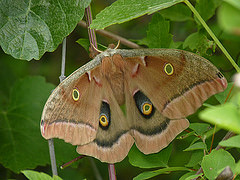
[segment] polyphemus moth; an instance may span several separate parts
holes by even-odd
[[[46,103],[42,114],[41,123],[41,132],[43,137],[47,139],[52,138],[58,138],[63,139],[67,142],[77,146],[77,153],[95,157],[103,162],[114,163],[123,160],[127,155],[134,142],[140,151],[146,154],[154,153],[158,152],[165,147],[181,132],[189,126],[189,121],[185,118],[196,111],[206,99],[215,94],[224,90],[227,86],[227,81],[218,69],[204,58],[192,53],[181,50],[171,49],[142,49],[132,50],[108,49],[98,55],[91,61],[74,72],[61,83],[52,93]],[[120,106],[125,105],[126,112],[124,113]]]

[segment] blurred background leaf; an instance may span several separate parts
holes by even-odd
[[[229,33],[240,36],[240,0],[224,0],[223,4],[222,5],[219,9],[218,14],[218,18],[219,24],[222,29],[228,33]]]

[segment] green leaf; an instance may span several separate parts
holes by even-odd
[[[213,1],[215,5],[215,7],[219,7],[222,3],[223,0],[213,0]],[[232,0],[234,1],[236,0]]]
[[[192,180],[203,175],[203,173],[197,174],[195,173],[197,172],[192,171],[194,172],[189,172],[183,175],[179,180]]]
[[[61,180],[63,179],[57,176],[54,176],[52,177],[47,174],[43,173],[44,172],[40,172],[29,170],[25,170],[21,172],[30,180]]]
[[[26,60],[36,59],[40,59],[43,54],[47,51],[51,52],[55,50],[62,41],[64,37],[71,33],[78,23],[83,17],[85,8],[90,4],[91,0],[84,0],[80,1],[76,0],[63,0],[53,1],[49,0],[41,1],[35,1],[27,0],[23,1],[15,0],[9,0],[5,1],[0,1],[0,44],[5,53],[12,55],[14,58]]]
[[[222,129],[218,127],[215,127],[211,129],[210,130],[203,134],[204,138],[208,139],[209,138],[213,136],[213,134],[215,134]]]
[[[90,43],[88,39],[81,38],[76,41],[79,45],[81,45],[88,53],[89,51],[89,49]]]
[[[48,149],[43,147],[46,146],[47,148],[47,142],[42,139],[40,132],[39,125],[41,114],[42,109],[45,102],[51,91],[54,87],[53,85],[46,83],[44,78],[40,77],[28,77],[24,79],[17,81],[11,91],[10,96],[10,103],[8,106],[7,110],[0,110],[0,122],[1,120],[0,133],[1,140],[0,147],[0,161],[5,167],[10,169],[15,172],[28,168],[34,168],[38,165],[44,165],[47,163],[48,155]]]
[[[190,129],[194,130],[197,134],[201,136],[206,132],[209,130],[210,126],[209,124],[203,123],[191,123],[189,127]]]
[[[175,42],[172,40],[170,45],[169,48],[178,49],[182,49],[180,47],[184,44],[182,43],[184,42],[180,41]]]
[[[169,145],[169,146],[162,150],[158,153],[146,155],[139,151],[136,146],[133,146],[130,151],[128,155],[129,159],[129,162],[134,166],[142,168],[148,168],[163,167],[167,167],[168,161],[170,157],[172,150],[172,145]]]
[[[232,131],[237,132],[235,133],[240,133],[240,120],[239,122],[240,113],[236,106],[234,104],[230,103],[226,103],[226,104],[221,105],[210,108],[208,108],[204,110],[199,113],[199,116],[201,119],[213,124],[215,124],[222,128]]]
[[[146,171],[133,178],[133,180],[139,180],[148,179],[156,176],[162,174],[168,174],[169,172],[176,171],[191,171],[190,169],[182,167],[168,167],[170,168],[165,168],[157,170],[151,171]]]
[[[226,140],[220,142],[219,145],[223,146],[224,147],[235,147],[240,148],[240,135],[236,135],[236,136],[230,138]]]
[[[219,93],[215,95],[216,99],[221,103],[219,104],[223,104],[224,103],[226,99],[229,94],[229,93],[232,88],[234,83],[233,82],[229,82],[227,87],[224,91]],[[232,92],[229,97],[229,99],[232,95]]]
[[[207,50],[210,48],[212,48],[214,44],[213,41],[208,40],[208,39],[203,33],[199,32],[194,32],[196,33],[193,33],[186,38],[183,44],[183,47],[184,49],[188,47],[193,51],[198,51],[196,52],[201,54],[199,55],[205,55]]]
[[[204,156],[203,160],[201,165],[205,175],[208,179],[213,180],[217,177],[226,166],[230,166],[231,170],[235,168],[235,161],[233,157],[232,157],[230,153],[222,149],[218,150],[219,151],[214,150],[208,155]]]
[[[152,48],[169,48],[170,44],[172,41],[172,36],[169,32],[169,21],[164,20],[164,19],[160,14],[156,13],[157,14],[154,14],[150,23],[149,24],[147,34],[147,42],[149,47]]]
[[[206,21],[211,18],[214,14],[217,6],[216,5],[214,1],[212,0],[197,0],[196,6],[195,7],[198,12],[203,19],[205,21]]]
[[[171,20],[172,21],[180,21],[193,20],[192,15],[192,13],[190,9],[184,4],[177,4],[173,6],[166,9],[161,10],[159,13],[164,17]]]
[[[153,13],[162,9],[164,9],[174,5],[180,2],[183,2],[183,0],[157,0],[159,1],[153,0],[147,0],[149,1],[141,0],[119,0],[117,1],[116,1],[111,5],[100,12],[93,21],[90,27],[93,28],[98,29],[102,29],[113,24],[119,24],[130,20],[141,16],[149,13]]]
[[[184,151],[190,151],[197,150],[206,149],[206,144],[205,144],[202,142],[198,142],[194,144],[189,146],[188,148],[184,149]]]
[[[219,7],[218,16],[218,21],[221,28],[225,31],[232,34],[239,35],[240,37],[240,20],[239,22],[240,16],[240,0],[225,0],[225,2]]]
[[[90,44],[89,39],[88,39],[81,38],[76,41],[76,42],[82,46],[83,46],[84,50],[85,49],[88,53],[89,51]],[[102,45],[103,44],[97,43],[98,47],[99,50],[103,51],[107,49],[107,47]]]
[[[42,110],[45,103],[50,93],[54,88],[54,85],[45,82],[45,79],[42,77],[28,77],[17,81],[14,85],[11,90],[9,103],[5,109],[0,109],[0,123],[1,121],[0,132],[1,141],[0,146],[0,161],[4,167],[8,168],[17,173],[24,169],[34,168],[37,166],[42,165],[42,166],[50,163],[48,145],[47,141],[41,136],[40,129],[40,122]],[[69,161],[74,157],[76,157],[75,146],[61,142],[63,143],[55,143],[55,150],[58,164]]]
[[[189,161],[185,166],[188,167],[193,167],[199,164],[201,163],[199,162],[201,162],[204,155],[204,151],[202,150],[196,150],[198,151],[193,151],[191,157]]]
[[[27,62],[19,61],[14,61],[14,59],[12,57],[5,54],[6,55],[1,56],[0,65],[1,69],[0,74],[0,83],[1,81],[0,90],[0,110],[1,108],[1,107],[6,110],[7,107],[5,106],[8,104],[9,98],[9,91],[18,77],[21,77],[28,72],[28,69],[29,65]]]
[[[196,172],[192,171],[193,172],[188,172],[179,178],[179,180],[186,180],[188,177],[196,174]]]

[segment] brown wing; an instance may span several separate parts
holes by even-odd
[[[152,102],[161,114],[170,119],[178,119],[183,118],[195,112],[202,104],[205,100],[211,96],[224,90],[227,86],[227,81],[214,65],[205,59],[189,52],[178,50],[167,50],[165,54],[154,56],[148,56],[125,58],[127,65],[127,70],[131,76],[130,81],[135,83],[138,87]]]
[[[101,93],[100,88],[94,80],[91,80],[91,73],[84,72],[78,77],[77,75],[82,69],[80,68],[71,75],[65,80],[54,90],[49,98],[46,103],[42,114],[41,123],[41,130],[42,136],[47,139],[52,138],[57,138],[64,139],[65,141],[75,145],[85,144],[95,139],[97,131],[98,125],[98,120],[100,105],[102,97]]]
[[[146,154],[158,152],[165,147],[181,132],[188,127],[189,123],[185,117],[195,112],[202,104],[206,99],[212,95],[222,91],[226,88],[227,83],[225,79],[215,67],[203,58],[184,51],[178,51],[174,50],[175,53],[169,55],[169,49],[166,54],[155,56],[148,56],[125,58],[126,64],[126,68],[125,77],[126,75],[125,89],[127,116],[127,120],[131,123],[132,135],[139,150]]]

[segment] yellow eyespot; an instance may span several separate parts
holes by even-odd
[[[144,115],[148,115],[151,114],[152,110],[152,104],[146,103],[145,103],[142,108],[142,112]]]
[[[99,119],[100,124],[104,127],[107,127],[109,123],[109,121],[108,121],[106,116],[105,115],[101,115]]]
[[[174,73],[174,69],[172,65],[173,64],[168,63],[166,65],[165,63],[164,70],[167,75],[172,75]]]
[[[78,89],[74,88],[72,92],[72,96],[74,101],[78,101],[80,97],[80,94]]]

